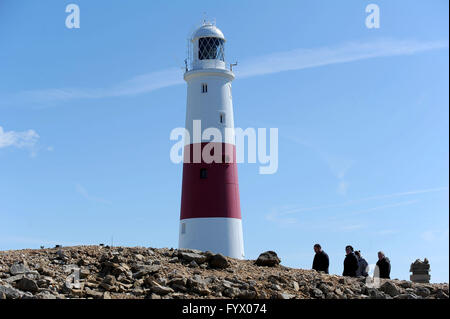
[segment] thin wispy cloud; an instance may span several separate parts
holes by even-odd
[[[349,183],[343,180],[339,182],[337,189],[338,194],[342,195],[346,195],[347,194],[348,186],[349,188]]]
[[[398,231],[397,230],[389,229],[382,229],[384,230],[379,230],[375,232],[373,232],[373,234],[379,236],[383,236],[392,235],[398,233]]]
[[[409,191],[405,192],[401,192],[389,194],[370,197],[367,197],[359,200],[351,201],[349,202],[354,202],[372,200],[382,199],[389,198],[404,196],[420,194],[427,193],[431,193],[444,191],[448,191],[450,187],[446,186],[445,187],[441,187],[425,189]]]
[[[15,131],[11,130],[6,132],[0,125],[0,149],[8,147],[23,148],[27,148],[32,150],[39,140],[39,136],[37,132],[31,129],[24,131]]]
[[[269,74],[285,71],[289,71],[317,67],[334,64],[350,62],[374,58],[391,56],[408,55],[431,50],[448,48],[448,40],[436,41],[394,40],[392,39],[383,39],[379,40],[366,42],[351,42],[336,46],[307,49],[298,49],[290,51],[275,53],[253,59],[239,67],[237,73],[239,77],[246,77]]]
[[[428,193],[432,193],[444,191],[448,191],[449,187],[439,187],[437,188],[433,188],[394,193],[367,197],[335,204],[304,207],[284,206],[280,208],[272,210],[273,211],[265,215],[266,220],[273,222],[276,222],[281,225],[293,225],[298,224],[297,214],[307,212],[350,207],[361,203],[373,201],[378,201],[386,199],[399,198],[403,197]],[[410,200],[404,201],[399,201],[392,203],[370,207],[365,209],[356,210],[345,213],[350,216],[355,215],[369,213],[376,211],[405,206],[416,204],[420,200],[414,199]]]
[[[351,168],[354,164],[355,161],[344,158],[330,155],[329,153],[317,145],[303,140],[296,136],[284,134],[281,136],[297,144],[310,149],[315,152],[322,162],[324,162],[328,167],[333,176],[336,178],[338,183],[336,189],[338,194],[344,196],[348,193],[349,185],[345,178],[347,173]]]
[[[20,97],[16,95],[16,100],[19,99],[30,102],[35,101],[43,102],[60,101],[76,99],[95,99],[115,97],[126,96],[131,96],[150,92],[159,89],[183,83],[182,74],[181,69],[176,68],[166,69],[167,70],[158,71],[136,76],[128,80],[108,88],[85,89],[77,88],[63,88],[25,91],[20,93]]]
[[[352,224],[348,225],[345,225],[340,227],[339,230],[342,231],[353,231],[364,228],[365,226],[366,225],[358,224]]]
[[[76,190],[81,196],[90,201],[92,201],[105,204],[111,204],[111,202],[102,198],[93,196],[89,194],[89,193],[82,185],[78,184],[75,185]]]
[[[252,58],[240,62],[239,67],[234,70],[238,78],[245,78],[276,73],[286,71],[290,71],[356,61],[375,58],[392,56],[409,55],[432,50],[448,48],[448,40],[436,41],[425,41],[384,39],[370,42],[352,42],[334,46],[308,49],[297,49],[289,51],[279,52]],[[109,87],[99,88],[54,88],[24,91],[4,99],[8,102],[43,102],[62,101],[76,99],[94,99],[125,96],[131,96],[150,92],[159,89],[176,85],[183,83],[182,75],[183,71],[181,68],[171,68],[137,76],[125,81]]]
[[[385,209],[399,207],[411,205],[416,203],[420,201],[416,200],[409,200],[411,201],[406,201],[398,202],[390,204],[378,206],[366,209],[356,211],[352,212],[352,214],[356,214],[367,213],[380,210],[384,210]]]
[[[384,205],[379,205],[374,207],[370,207],[366,209],[350,211],[339,212],[333,216],[329,216],[320,214],[314,214],[306,216],[302,219],[296,215],[286,215],[284,211],[274,210],[271,213],[266,215],[266,220],[273,222],[282,227],[300,227],[307,230],[334,232],[355,232],[367,228],[367,226],[361,217],[365,216],[367,214],[371,214],[377,211],[381,211],[416,204],[420,200],[410,200],[408,201],[402,201]],[[383,236],[395,233],[393,230],[383,230],[373,234]]]
[[[449,234],[448,229],[444,231],[433,230],[429,230],[422,233],[421,232],[420,238],[425,241],[428,242],[445,241],[449,242],[448,241]]]
[[[342,231],[353,231],[366,227],[361,224],[341,225],[343,220],[339,220],[333,217],[330,217],[325,220],[320,216],[320,223],[308,221],[311,223],[309,225],[307,220],[302,221],[302,224],[306,225],[307,223],[309,229],[338,229]],[[348,212],[339,214],[340,219],[346,216],[354,216],[351,218],[353,221],[355,215],[359,215],[392,208],[396,208],[416,204],[420,200],[412,200],[408,201],[402,201],[389,204],[372,207],[365,209]],[[270,221],[275,222],[283,226],[295,225],[299,225],[299,220],[294,216],[290,215],[285,212],[276,210],[271,213],[266,215],[266,219]]]

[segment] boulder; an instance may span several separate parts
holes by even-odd
[[[23,274],[30,272],[30,270],[27,266],[22,263],[14,263],[10,268],[9,272],[14,276],[14,275]]]
[[[23,278],[16,282],[16,288],[23,291],[28,291],[34,293],[38,291],[39,289],[38,285],[37,285],[36,281],[33,280],[26,277]]]
[[[166,295],[173,292],[175,291],[172,288],[163,286],[154,281],[152,282],[151,291],[154,293],[160,295]]]
[[[216,254],[212,256],[211,256],[209,260],[209,266],[212,268],[224,269],[229,267],[230,264],[229,263],[226,257],[221,254]]]
[[[156,273],[161,269],[161,265],[146,265],[139,267],[137,272],[132,276],[137,279],[144,277],[146,275]]]
[[[325,294],[329,293],[330,291],[331,293],[331,287],[326,284],[322,282],[323,283],[321,283],[316,287],[319,289]]]
[[[12,276],[5,279],[4,281],[7,283],[11,284],[25,277],[25,275],[24,274],[20,274],[18,275]]]
[[[440,291],[439,289],[435,295],[434,294],[435,298],[440,299],[448,299],[449,297],[449,295],[442,290],[440,288]]]
[[[103,293],[98,291],[96,291],[88,287],[85,287],[85,292],[88,297],[91,297],[97,299],[101,299],[103,297]]]
[[[267,251],[261,254],[260,254],[255,263],[259,266],[264,266],[273,267],[279,265],[281,261],[279,257],[277,256],[276,252],[272,251]]]
[[[256,291],[252,290],[250,290],[244,289],[246,290],[242,290],[238,293],[237,297],[241,299],[255,299],[257,295]]]
[[[0,285],[0,294],[2,294],[8,299],[17,299],[22,297],[24,293],[19,290],[11,287]]]
[[[386,295],[381,291],[375,288],[367,288],[366,290],[365,288],[365,293],[363,293],[368,295],[370,299],[386,299]]]
[[[191,252],[179,251],[178,254],[178,258],[182,259],[184,261],[189,262],[194,261],[199,265],[203,263],[207,260],[207,257],[198,253]]]
[[[335,293],[331,292],[330,292],[326,294],[325,297],[327,299],[338,299],[338,297]]]
[[[240,294],[240,290],[239,289],[234,287],[230,287],[223,290],[222,295],[230,298],[234,298],[238,296]]]
[[[48,291],[43,291],[41,292],[37,294],[36,293],[36,298],[39,299],[56,299],[57,297]]]
[[[320,289],[316,288],[312,288],[310,291],[310,295],[314,297],[315,298],[320,298],[320,299],[324,297],[324,294]]]
[[[422,297],[426,297],[430,296],[431,293],[429,289],[425,287],[418,286],[415,290],[415,294]]]
[[[187,283],[187,279],[183,277],[176,277],[169,280],[168,285],[174,285],[181,286],[185,287]]]
[[[394,297],[400,294],[398,287],[393,283],[389,281],[387,281],[380,286],[379,290],[380,290],[389,295],[392,297]]]
[[[294,299],[296,296],[292,294],[284,293],[278,293],[277,297],[279,298],[277,299]]]
[[[110,291],[115,290],[116,279],[115,277],[111,275],[107,275],[103,280],[100,285],[103,288],[107,291]]]

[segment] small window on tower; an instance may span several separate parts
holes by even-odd
[[[184,234],[186,233],[186,225],[187,224],[183,223],[181,225],[181,233]]]
[[[207,93],[208,88],[206,83],[203,83],[202,86],[202,93]]]
[[[220,119],[219,120],[221,124],[225,124],[225,113],[220,113]]]
[[[207,169],[205,168],[201,168],[200,171],[200,178],[202,179],[206,179],[207,177]]]

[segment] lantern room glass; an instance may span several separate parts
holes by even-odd
[[[215,59],[224,61],[224,40],[219,38],[211,37],[205,37],[203,38],[199,38],[198,55],[198,60]]]

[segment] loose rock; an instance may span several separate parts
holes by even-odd
[[[267,266],[272,267],[280,264],[281,261],[277,255],[276,252],[272,251],[267,251],[259,255],[258,259],[256,261],[256,265],[261,266]]]

